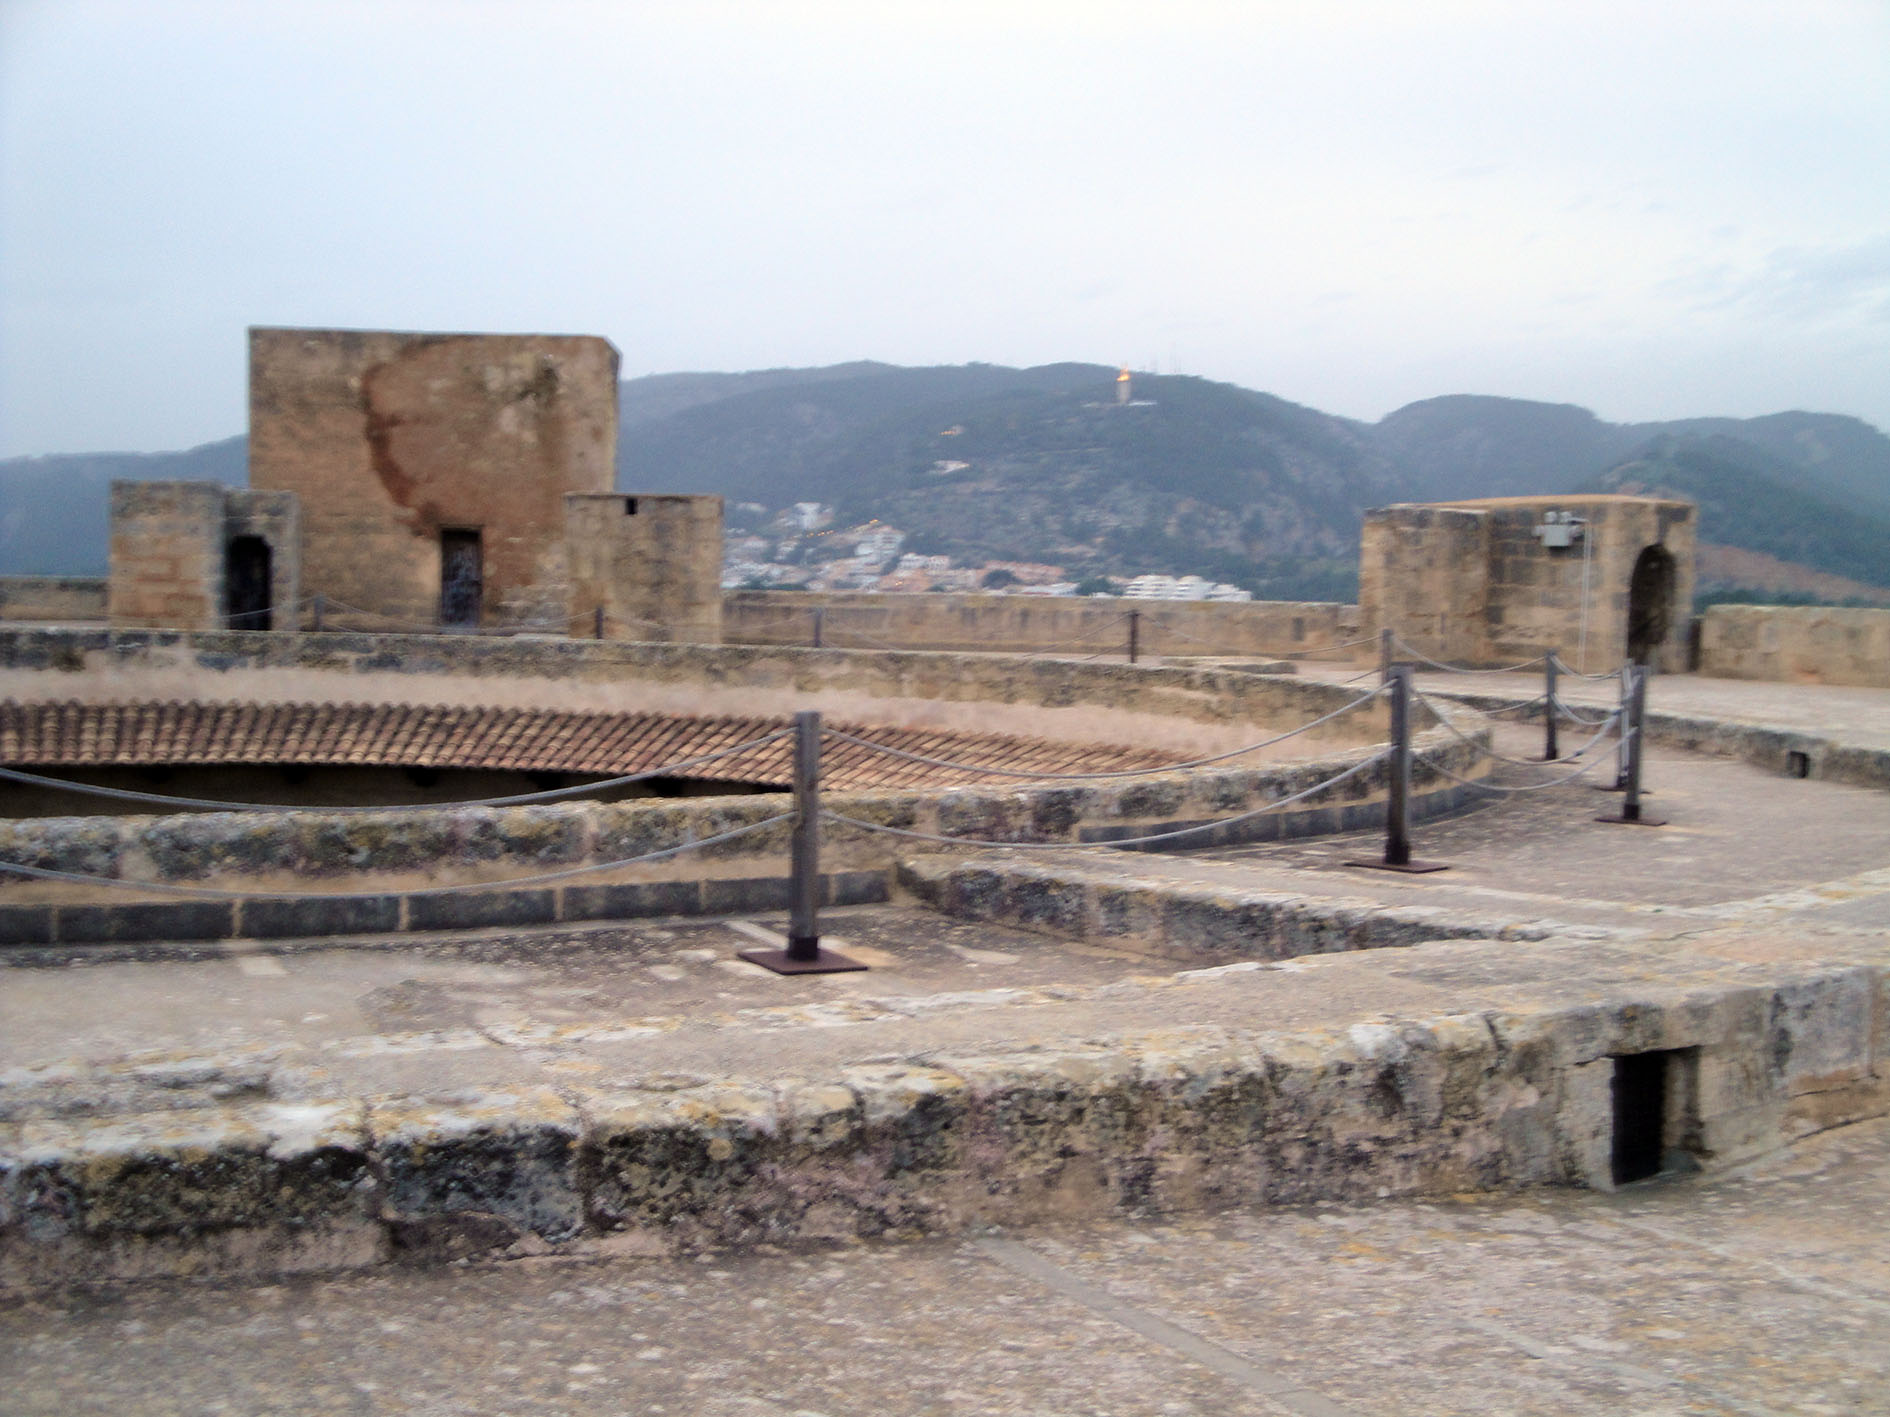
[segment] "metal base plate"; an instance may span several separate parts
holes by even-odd
[[[1407,874],[1425,874],[1447,870],[1449,866],[1445,863],[1419,860],[1413,860],[1401,865],[1389,864],[1380,859],[1353,859],[1342,863],[1348,867],[1388,871]]]
[[[864,971],[869,969],[868,965],[831,950],[818,949],[814,960],[793,960],[786,949],[753,949],[738,952],[738,957],[779,974],[790,975]]]
[[[1617,824],[1653,827],[1667,825],[1667,819],[1652,817],[1644,813],[1638,817],[1632,818],[1621,815],[1608,815],[1597,817],[1596,821],[1606,824]]]

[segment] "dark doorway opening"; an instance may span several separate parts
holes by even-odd
[[[1629,659],[1638,664],[1648,664],[1670,634],[1674,621],[1674,600],[1677,576],[1675,558],[1660,545],[1646,547],[1636,560],[1630,579],[1627,635]]]
[[[444,627],[476,627],[481,621],[483,589],[483,570],[481,532],[477,529],[448,528],[441,531],[441,584],[440,621]]]
[[[232,539],[226,549],[225,581],[226,625],[233,630],[269,631],[272,627],[271,589],[272,561],[270,547],[264,538],[254,535],[241,535]]]

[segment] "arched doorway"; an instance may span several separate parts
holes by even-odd
[[[1635,562],[1630,579],[1627,634],[1629,660],[1639,664],[1648,664],[1669,635],[1674,625],[1674,600],[1677,576],[1675,558],[1660,545],[1645,547]]]
[[[267,631],[272,628],[271,595],[272,561],[270,547],[264,538],[254,535],[241,535],[232,539],[227,546],[225,573],[226,625],[233,630]]]

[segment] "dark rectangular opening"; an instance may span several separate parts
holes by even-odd
[[[1808,753],[1799,751],[1788,751],[1786,772],[1789,777],[1801,779],[1808,778],[1810,762]]]
[[[1612,1179],[1617,1186],[1653,1177],[1661,1172],[1667,1127],[1668,1065],[1670,1054],[1663,1050],[1614,1057]]]
[[[441,582],[440,621],[443,626],[476,627],[481,619],[483,593],[483,569],[481,533],[478,529],[446,528],[441,530]]]
[[[632,516],[637,514],[637,499],[634,497],[628,497],[624,499],[624,510],[626,515]]]

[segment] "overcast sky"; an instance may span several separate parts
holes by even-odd
[[[460,0],[0,0],[0,454],[173,449],[243,431],[248,324],[602,333],[622,350],[625,374],[881,360],[903,363],[1117,361],[1228,380],[1360,419],[1436,394],[1475,392],[1581,403],[1614,420],[1808,409],[1856,414],[1890,430],[1890,4],[1883,0],[1513,0],[998,0],[537,0],[518,4]]]

